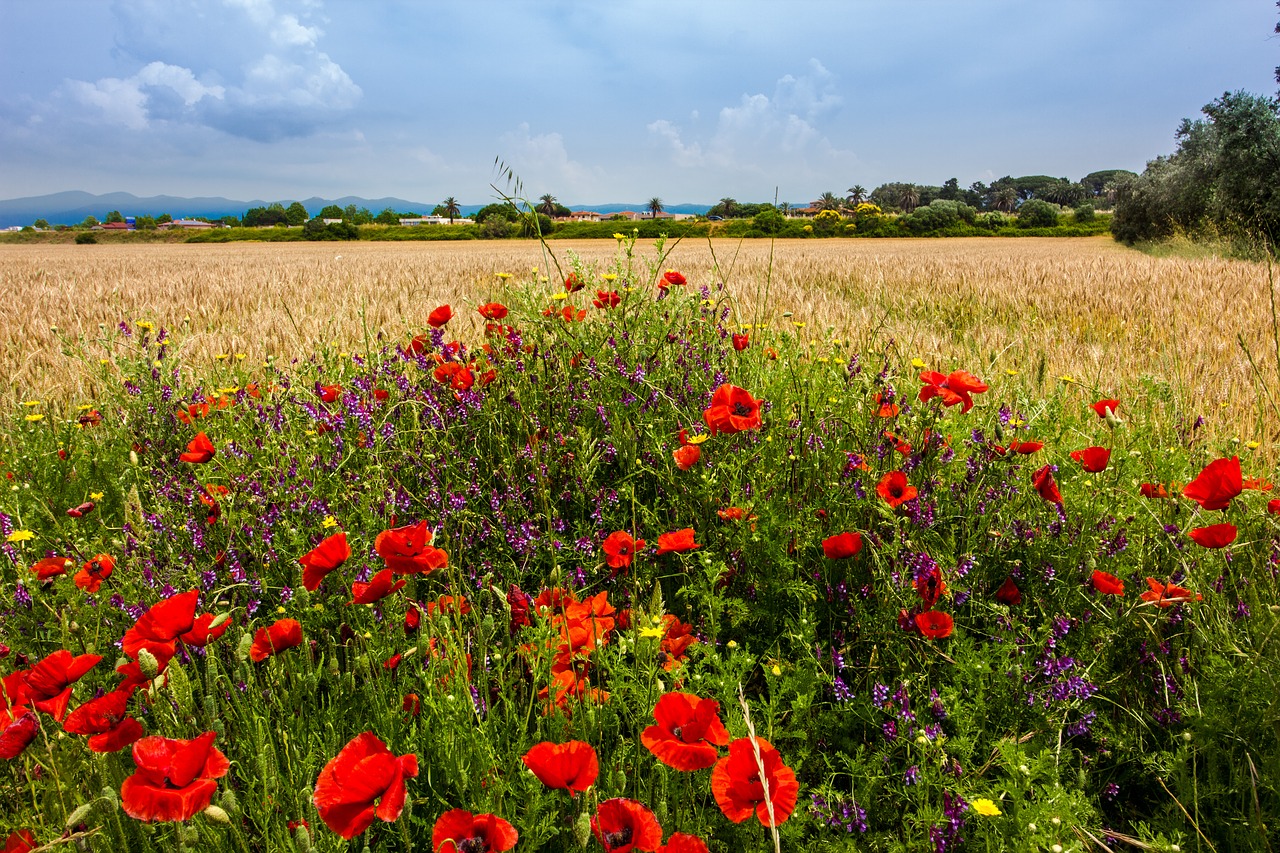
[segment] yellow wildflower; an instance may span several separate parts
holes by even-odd
[[[35,413],[26,415],[24,419],[29,422],[36,422],[42,420],[44,417],[44,415],[39,413]]]
[[[329,529],[337,526],[337,521],[333,515],[326,515],[322,522],[322,527],[325,529]]]
[[[969,803],[972,809],[980,815],[988,817],[998,816],[1003,813],[996,804],[990,799],[986,798],[980,798],[969,801]]]
[[[5,540],[10,543],[18,543],[31,540],[35,535],[32,531],[24,529],[18,529],[9,534]]]

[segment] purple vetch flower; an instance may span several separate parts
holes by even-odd
[[[908,787],[914,786],[919,782],[920,770],[917,765],[911,765],[903,775],[903,784]]]

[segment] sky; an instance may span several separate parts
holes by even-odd
[[[1229,89],[1273,95],[1280,49],[1274,0],[740,0],[564,2],[560,0],[132,0],[0,0],[0,199],[74,190],[274,200],[352,196],[484,204],[513,189],[500,165],[518,177],[525,198],[550,193],[566,204],[635,203],[658,197],[668,204],[807,200],[891,181],[934,185],[956,176],[964,186],[1009,175],[1047,174],[1075,180],[1096,169],[1142,170],[1147,160],[1174,151],[1176,126]]]

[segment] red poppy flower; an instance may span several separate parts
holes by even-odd
[[[224,754],[213,746],[215,732],[207,732],[191,740],[172,739],[156,736],[142,738],[133,744],[132,755],[137,768],[134,774],[124,780],[121,790],[121,804],[127,815],[142,821],[185,821],[208,807],[217,786],[216,780],[228,772],[230,765]]]
[[[42,582],[49,581],[56,577],[64,575],[73,563],[70,558],[54,556],[42,559],[31,566],[31,572]]]
[[[926,371],[920,375],[920,381],[924,383],[919,395],[920,402],[925,402],[935,397],[941,397],[944,406],[952,406],[962,403],[962,413],[969,411],[973,405],[971,394],[989,391],[988,386],[975,376],[965,371],[954,371],[947,376],[935,371]]]
[[[1096,402],[1090,406],[1100,418],[1106,418],[1108,409],[1114,417],[1119,405],[1119,400],[1115,399],[1104,399]]]
[[[250,657],[255,662],[261,662],[274,654],[300,645],[303,640],[302,627],[298,621],[286,618],[277,621],[268,627],[259,628],[255,635],[250,651]]]
[[[1148,592],[1144,592],[1139,596],[1143,601],[1164,608],[1192,600],[1192,593],[1186,589],[1171,583],[1166,584],[1150,577],[1146,578],[1149,588]],[[1202,595],[1195,593],[1194,600],[1202,600]]]
[[[1144,498],[1151,499],[1160,499],[1167,498],[1169,494],[1165,486],[1162,484],[1142,483],[1140,487],[1140,493]]]
[[[105,753],[118,751],[140,739],[144,733],[140,723],[128,715],[127,705],[131,695],[128,691],[117,690],[84,703],[68,714],[63,726],[64,730],[72,734],[89,735],[88,746],[91,751]]]
[[[878,405],[877,416],[881,418],[889,418],[894,417],[900,413],[900,406],[895,402],[889,401],[885,401],[886,394],[883,392],[877,392],[873,397],[873,401]]]
[[[22,670],[17,670],[0,679],[0,723],[7,723],[12,721],[19,710],[29,702],[28,690],[26,682],[26,672]]]
[[[659,847],[656,853],[709,853],[706,843],[697,836],[678,832],[672,834],[665,845]]]
[[[518,840],[518,834],[509,822],[492,814],[475,815],[463,809],[454,809],[441,815],[434,824],[432,834],[432,853],[499,853],[513,848]]]
[[[659,282],[659,286],[664,288],[670,285],[682,286],[686,284],[687,280],[684,275],[677,271],[669,269],[665,271],[661,281]]]
[[[1226,547],[1236,540],[1238,533],[1236,526],[1228,523],[1221,523],[1193,529],[1188,532],[1188,536],[1195,542],[1205,548],[1216,549]]]
[[[601,309],[608,309],[616,307],[621,303],[621,296],[615,291],[611,291],[597,290],[596,296],[593,300],[594,307]]]
[[[440,328],[447,324],[452,318],[453,313],[451,308],[447,303],[434,309],[428,316],[428,324],[434,328]]]
[[[46,657],[28,671],[25,677],[27,699],[37,709],[49,714],[59,721],[63,720],[72,692],[72,685],[97,664],[103,658],[95,654],[73,656],[70,651],[59,649]]]
[[[877,492],[884,501],[892,508],[897,508],[905,502],[917,498],[918,490],[909,484],[905,473],[899,470],[886,473],[877,484]]]
[[[375,552],[384,559],[387,567],[397,574],[426,574],[437,569],[447,568],[448,558],[444,551],[428,546],[434,536],[424,520],[416,524],[385,530],[377,535],[374,545]]]
[[[710,405],[704,412],[704,420],[708,426],[712,436],[722,433],[729,434],[761,427],[760,408],[762,402],[754,399],[750,393],[743,389],[727,383],[718,387],[714,393]]]
[[[1271,515],[1280,515],[1280,499],[1273,499],[1268,502],[1266,509],[1267,513]]]
[[[1046,465],[1034,473],[1032,479],[1032,485],[1039,494],[1045,501],[1061,505],[1063,501],[1061,493],[1052,474],[1051,465]]]
[[[16,830],[10,834],[6,840],[2,853],[28,853],[37,847],[33,834],[28,830]]]
[[[661,555],[670,552],[680,552],[691,551],[701,546],[694,541],[695,536],[694,529],[690,527],[676,531],[660,534],[657,541],[657,554]]]
[[[931,639],[943,639],[949,637],[953,630],[953,619],[949,614],[942,612],[929,610],[918,614],[915,618],[916,625],[924,636]]]
[[[645,540],[634,540],[630,534],[624,531],[615,531],[604,540],[603,549],[606,556],[606,564],[613,569],[627,568],[631,566],[635,553],[639,551],[645,547]]]
[[[717,761],[712,774],[712,792],[724,815],[733,823],[741,823],[755,814],[762,825],[770,827],[768,806],[765,799],[764,784],[768,784],[768,798],[774,813],[775,825],[779,825],[788,819],[796,804],[799,787],[794,771],[784,764],[778,751],[764,738],[754,738],[760,754],[760,763],[756,760],[756,751],[750,738],[740,738],[729,744],[729,755]],[[760,764],[765,770],[761,779]]]
[[[402,578],[398,581],[393,582],[393,573],[391,569],[384,569],[371,577],[369,582],[353,581],[352,586],[353,599],[348,604],[372,604],[377,602],[404,587],[408,580]]]
[[[179,456],[180,461],[198,464],[208,463],[216,454],[217,450],[204,432],[200,432],[187,446],[187,451]]]
[[[341,566],[351,555],[351,550],[346,540],[345,532],[340,532],[324,539],[313,549],[298,559],[303,568],[303,586],[309,591],[315,591],[327,574]]]
[[[699,445],[687,444],[676,449],[672,454],[677,466],[681,470],[688,470],[698,462],[701,454],[701,450]]]
[[[81,569],[74,577],[75,585],[91,594],[98,592],[103,581],[110,577],[114,568],[115,562],[113,557],[103,554],[98,554],[91,560],[84,563]]]
[[[446,383],[453,389],[459,391],[469,390],[474,385],[474,374],[467,366],[456,362],[446,362],[436,367],[433,371],[433,377],[437,382]]]
[[[856,555],[862,549],[862,539],[860,534],[856,532],[844,532],[823,540],[822,544],[824,555],[829,559],[844,559]]]
[[[487,303],[478,307],[478,313],[487,320],[494,321],[499,321],[506,317],[508,313],[508,309],[500,303]]]
[[[1239,458],[1234,456],[1230,459],[1221,458],[1209,463],[1194,480],[1182,490],[1183,496],[1195,501],[1205,510],[1219,510],[1227,508],[1231,500],[1243,492],[1243,481]]]
[[[1010,442],[1008,450],[1025,456],[1038,451],[1044,447],[1043,442],[1037,441],[1015,441]]]
[[[1242,480],[1242,489],[1266,492],[1274,491],[1274,484],[1264,478],[1250,478]],[[88,506],[92,508],[91,502]]]
[[[719,703],[712,699],[704,699],[688,693],[669,692],[659,698],[652,713],[658,725],[650,725],[642,732],[642,742],[657,759],[676,770],[689,772],[711,767],[719,758],[717,746],[728,745],[730,738],[719,717]]]
[[[193,629],[197,604],[200,594],[197,589],[171,597],[154,605],[135,622],[124,635],[121,648],[127,656],[136,659],[140,649],[145,648],[166,661],[175,653],[177,638]]]
[[[1086,472],[1097,473],[1105,470],[1109,462],[1110,452],[1108,448],[1097,446],[1091,446],[1080,450],[1072,451],[1069,456],[1081,465]]]
[[[732,334],[731,339],[732,345],[735,351],[743,351],[749,347],[750,342],[748,334]]]
[[[1010,606],[1015,606],[1021,604],[1022,600],[1022,594],[1011,576],[1008,576],[995,595],[996,599],[1000,602]]]
[[[1094,570],[1091,577],[1091,582],[1095,590],[1102,594],[1111,595],[1123,595],[1124,591],[1124,582],[1116,576],[1100,570]]]
[[[331,384],[329,385],[323,385],[319,386],[318,393],[323,403],[331,403],[337,401],[342,392],[342,386],[339,384]]]
[[[726,508],[717,510],[717,515],[724,521],[740,521],[746,516],[746,512],[743,508],[733,506]]]
[[[191,630],[181,634],[180,639],[188,645],[202,647],[206,646],[223,635],[232,624],[231,618],[225,614],[204,613],[194,618]]]
[[[10,760],[18,757],[34,739],[39,731],[39,723],[35,714],[25,710],[0,728],[0,758]]]
[[[66,515],[73,518],[80,518],[90,513],[96,508],[96,504],[91,501],[86,501],[73,508],[66,509]],[[1258,481],[1249,481],[1253,483]]]
[[[592,831],[608,853],[628,853],[633,850],[646,851],[655,851],[662,841],[662,829],[652,812],[638,801],[622,798],[614,798],[600,803],[597,814],[591,818]]]
[[[419,770],[417,755],[411,754],[398,757],[371,731],[356,736],[322,769],[316,784],[313,801],[321,817],[329,828],[348,840],[368,829],[375,817],[391,823],[398,819],[403,810],[406,793],[403,779],[417,777]]]
[[[530,749],[523,757],[523,762],[546,787],[564,789],[573,792],[584,792],[596,781],[599,771],[597,754],[591,745],[583,741],[570,741],[563,743],[541,742]]]
[[[407,358],[411,358],[422,354],[427,350],[429,342],[428,336],[424,334],[420,334],[414,336],[406,346],[401,349],[401,353]]]

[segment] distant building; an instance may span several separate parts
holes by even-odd
[[[188,219],[175,219],[170,222],[157,225],[158,229],[172,229],[174,228],[188,230],[212,229],[215,226],[210,223],[198,220]]]
[[[601,214],[595,211],[581,210],[583,211],[574,211],[567,217],[569,221],[578,222],[597,222],[601,221]]]
[[[457,217],[451,222],[449,218],[440,216],[428,215],[427,216],[404,218],[399,219],[400,226],[412,226],[437,224],[474,224],[473,220],[461,217]]]

